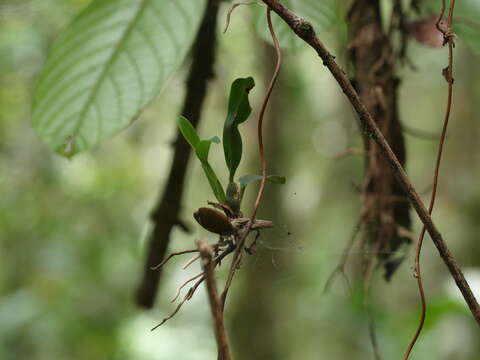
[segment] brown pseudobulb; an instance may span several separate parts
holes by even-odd
[[[222,235],[228,235],[234,233],[234,227],[230,222],[227,216],[216,210],[210,208],[202,207],[196,211],[193,215],[196,220],[202,227],[211,232]]]

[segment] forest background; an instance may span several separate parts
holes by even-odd
[[[30,110],[35,83],[45,61],[49,47],[70,19],[89,2],[85,0],[0,0],[0,359],[181,359],[212,359],[216,353],[204,288],[173,319],[152,333],[149,329],[175,308],[170,302],[179,283],[195,273],[193,269],[180,270],[183,260],[177,259],[165,268],[156,308],[147,312],[137,309],[133,299],[142,271],[146,238],[150,229],[149,216],[164,183],[171,158],[175,123],[183,97],[187,65],[176,73],[160,96],[143,113],[139,120],[119,135],[69,160],[52,153],[39,139],[32,128]],[[357,292],[350,294],[341,277],[326,295],[323,290],[326,280],[335,267],[358,219],[360,207],[357,190],[362,178],[363,160],[361,155],[338,157],[349,149],[362,147],[353,112],[333,79],[307,45],[285,51],[285,62],[267,121],[266,144],[271,171],[287,177],[286,185],[269,185],[259,217],[274,220],[275,229],[263,231],[256,256],[249,258],[233,284],[226,320],[235,353],[240,360],[253,353],[260,359],[372,359],[372,351],[368,333],[369,317]],[[434,218],[476,293],[480,294],[480,250],[478,242],[480,207],[480,162],[479,125],[476,116],[479,110],[480,80],[477,55],[460,41],[456,42],[455,99]],[[441,71],[446,62],[446,48],[428,48],[412,41],[409,45],[410,58],[417,69],[401,68],[400,111],[407,143],[408,174],[427,200],[447,90]],[[273,49],[256,33],[249,7],[236,8],[227,34],[220,35],[228,7],[222,7],[220,14],[218,56],[199,132],[205,136],[221,135],[230,82],[237,77],[253,76],[258,86],[250,93],[255,119],[273,63]],[[423,269],[429,306],[425,329],[415,351],[415,359],[477,359],[480,351],[477,327],[429,238],[424,244]],[[412,274],[413,251],[389,283],[385,283],[379,271],[373,278],[371,299],[378,342],[385,359],[399,358],[415,330],[419,311],[417,289]],[[175,228],[171,250],[188,249],[196,238],[212,239],[212,235],[198,228],[191,214],[213,197],[199,165],[192,161],[189,170],[182,218],[194,229],[189,235]],[[340,63],[345,64],[346,27],[339,8],[338,20],[321,35]],[[254,120],[243,125],[246,153],[242,173],[258,173]],[[353,249],[349,271],[354,274],[363,253]],[[222,150],[212,148],[211,164],[222,164]],[[414,232],[420,232],[419,221],[414,221]]]

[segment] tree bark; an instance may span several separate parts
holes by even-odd
[[[348,13],[349,33],[349,55],[354,71],[353,82],[362,102],[368,109],[402,166],[404,168],[406,159],[404,138],[401,128],[397,104],[399,80],[395,73],[398,57],[392,44],[390,35],[383,30],[379,0],[355,0]],[[367,158],[364,179],[361,192],[362,208],[362,219],[366,225],[367,232],[364,244],[370,252],[374,251],[385,269],[385,278],[389,280],[405,255],[392,255],[400,246],[411,242],[410,238],[401,235],[402,230],[410,230],[409,203],[403,190],[396,180],[393,170],[371,137],[364,133],[363,137]],[[391,20],[393,25],[400,24],[402,12],[397,1]],[[373,259],[369,258],[367,263],[372,264]]]

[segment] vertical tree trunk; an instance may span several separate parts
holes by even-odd
[[[174,153],[172,163],[166,185],[162,196],[152,213],[153,229],[148,242],[148,247],[143,276],[136,293],[136,302],[138,306],[149,309],[154,305],[161,273],[161,269],[154,270],[150,269],[161,262],[165,257],[170,239],[171,230],[177,224],[185,230],[187,229],[179,218],[184,188],[185,176],[191,150],[188,144],[178,130],[174,144]],[[208,0],[204,16],[193,47],[192,62],[186,84],[187,90],[181,114],[188,118],[194,127],[198,125],[203,105],[207,92],[207,84],[214,74],[213,70],[215,57],[216,39],[216,30],[219,0]]]
[[[392,24],[388,34],[383,30],[379,0],[355,0],[348,13],[349,31],[349,54],[354,70],[354,83],[361,99],[373,116],[380,129],[403,166],[405,165],[405,146],[398,113],[398,91],[399,81],[395,73],[398,57],[392,43],[391,34],[397,30],[396,26],[401,23],[403,14],[401,8],[400,0],[395,0],[395,6],[391,20]],[[402,255],[393,256],[392,253],[402,245],[410,242],[409,238],[401,235],[402,231],[410,228],[409,205],[402,189],[395,179],[392,170],[381,154],[375,143],[368,135],[364,135],[364,144],[367,155],[365,175],[361,193],[362,207],[362,216],[367,230],[364,245],[378,254],[377,258],[385,268],[385,279],[389,279],[403,259]],[[375,258],[368,259],[367,272],[371,271]]]

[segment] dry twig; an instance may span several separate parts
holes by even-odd
[[[223,320],[222,307],[218,295],[216,283],[214,276],[214,270],[215,264],[213,260],[213,250],[206,242],[199,240],[197,244],[202,261],[202,267],[205,275],[207,291],[214,324],[215,334],[218,350],[218,360],[231,360],[231,353],[229,344]]]

